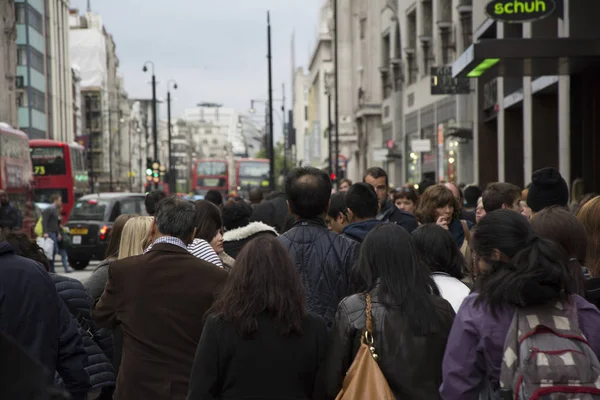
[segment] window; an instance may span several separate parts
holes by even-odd
[[[461,14],[461,21],[463,37],[463,48],[466,49],[471,45],[473,40],[472,33],[472,13]]]
[[[218,139],[213,139],[212,143],[213,145],[217,145],[218,143]]]
[[[25,24],[25,4],[23,3],[15,3],[15,15],[16,23],[19,24]]]
[[[359,23],[359,27],[360,39],[363,40],[365,39],[366,33],[367,18],[365,17],[364,17],[360,19]]]
[[[31,93],[31,97],[29,100],[29,105],[33,108],[45,113],[46,109],[46,101],[45,94],[35,89],[31,88],[30,87]]]
[[[64,147],[32,147],[30,151],[34,174],[39,176],[60,175],[66,174],[66,166],[64,152]]]
[[[120,208],[121,214],[138,214],[139,211],[136,208],[136,202],[132,199],[128,199],[126,200],[122,200],[120,203]]]
[[[26,46],[18,46],[17,51],[17,64],[21,66],[26,66],[27,64],[27,59]]]
[[[308,121],[308,106],[305,106],[304,109],[304,120],[307,121]]]
[[[29,6],[27,11],[28,13],[29,22],[29,26],[30,26],[41,34],[43,34],[43,19],[41,14],[37,11],[31,7]]]
[[[209,161],[201,161],[203,162],[198,162],[197,167],[197,175],[225,175],[227,172],[227,162]]]
[[[30,57],[31,67],[41,73],[44,74],[44,57],[40,52],[36,50],[31,47],[29,47]]]
[[[27,95],[26,91],[22,90],[20,90],[17,92],[17,96],[16,98],[18,107],[26,107],[28,106]]]

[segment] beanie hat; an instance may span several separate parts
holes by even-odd
[[[223,225],[226,231],[235,229],[246,226],[250,223],[250,218],[252,214],[252,210],[251,206],[242,201],[238,201],[236,202],[230,203],[224,206],[222,210],[222,215]]]
[[[553,206],[567,206],[569,199],[569,190],[566,182],[557,170],[551,167],[547,167],[535,171],[532,176],[532,181],[529,188],[527,199],[528,206],[535,212],[541,211],[542,209]]]

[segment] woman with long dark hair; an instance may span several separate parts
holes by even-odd
[[[325,323],[318,317],[307,314],[305,294],[302,282],[288,253],[275,237],[261,236],[243,248],[219,298],[207,314],[207,320],[197,350],[190,381],[188,400],[216,398],[305,399],[317,398],[321,395],[315,391],[316,386],[317,369],[325,353],[327,334]]]
[[[465,277],[466,262],[465,259],[458,249],[449,233],[441,227],[434,224],[425,224],[413,232],[411,236],[416,250],[417,259],[422,266],[430,271],[433,279],[441,296],[451,304],[455,312],[457,312],[462,302],[470,293],[470,288],[462,281]]]
[[[435,285],[427,270],[417,262],[414,246],[408,231],[393,223],[386,223],[377,227],[368,234],[362,244],[359,257],[355,266],[355,279],[358,284],[358,294],[345,298],[339,305],[332,332],[332,339],[325,366],[326,393],[330,397],[335,397],[341,388],[346,373],[359,349],[361,337],[366,324],[365,310],[366,306],[366,292],[370,295],[372,303],[373,338],[379,359],[379,365],[393,393],[398,399],[429,400],[439,398],[438,389],[441,382],[441,362],[454,315],[451,305],[445,300],[433,294],[432,289]]]
[[[511,210],[497,210],[486,215],[475,229],[471,241],[472,247],[479,261],[481,273],[477,282],[477,290],[464,300],[454,322],[447,346],[443,364],[443,381],[440,391],[443,399],[454,400],[478,399],[481,392],[493,392],[498,389],[506,338],[516,310],[534,306],[548,306],[553,309],[560,301],[564,310],[577,309],[579,327],[596,354],[600,354],[600,311],[581,297],[573,294],[573,284],[565,263],[566,256],[560,247],[548,240],[537,237],[527,218]]]
[[[221,213],[221,209],[211,202],[204,200],[199,200],[194,203],[196,208],[196,217],[199,224],[197,228],[194,240],[187,248],[192,255],[223,268],[225,266],[227,270],[230,270],[232,265],[224,265],[222,253],[224,252],[222,231],[223,223]],[[233,264],[231,257],[227,256],[225,260]]]

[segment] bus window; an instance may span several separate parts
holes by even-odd
[[[33,147],[31,150],[31,158],[33,166],[34,175],[62,175],[66,174],[66,165],[64,151],[64,147]]]

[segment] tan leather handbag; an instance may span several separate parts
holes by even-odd
[[[378,356],[375,352],[372,329],[371,295],[366,292],[366,326],[361,336],[361,344],[352,364],[348,370],[343,382],[343,387],[337,396],[335,400],[396,400],[384,376],[377,363]]]

